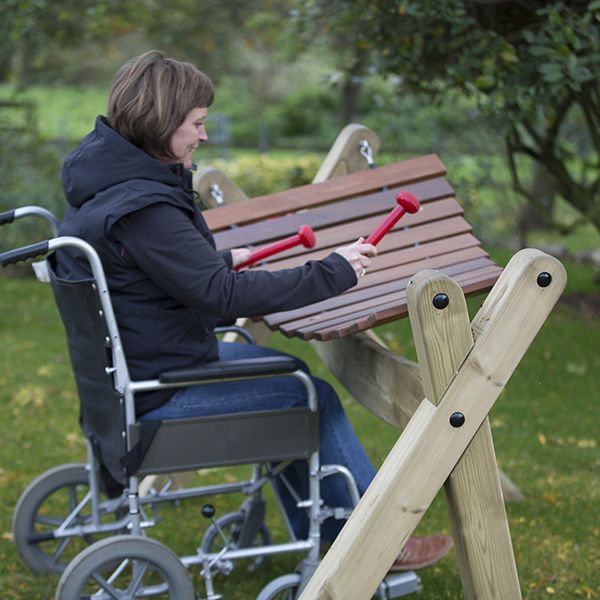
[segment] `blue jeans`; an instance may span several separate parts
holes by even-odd
[[[306,391],[301,382],[292,376],[278,376],[278,377],[193,386],[179,390],[165,404],[142,416],[140,420],[158,420],[296,407],[306,405]],[[360,494],[364,493],[375,474],[375,470],[355,434],[334,389],[325,381],[312,377],[316,388],[320,411],[320,464],[339,464],[348,468],[355,478]],[[219,342],[220,359],[225,360],[283,355],[279,351],[251,344]],[[352,507],[352,502],[345,483],[341,476],[335,475],[322,480],[321,492],[324,503],[331,507]],[[285,486],[278,482],[278,488],[288,517],[298,539],[305,539],[308,531],[308,519],[304,510],[297,508],[295,501]],[[308,470],[306,461],[295,461],[283,472],[302,498],[308,498]],[[323,523],[322,533],[324,541],[333,541],[344,523],[329,519]],[[299,361],[301,370],[309,372],[307,366]]]

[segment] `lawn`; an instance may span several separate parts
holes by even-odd
[[[490,414],[499,465],[525,495],[525,502],[508,504],[509,521],[524,598],[600,598],[600,379],[600,315],[569,302],[574,298],[590,298],[599,294],[590,268],[568,263],[569,281],[565,294],[536,339]],[[11,539],[11,515],[20,493],[35,476],[56,465],[85,460],[85,447],[78,429],[76,398],[61,330],[48,287],[28,278],[0,277],[0,329],[3,352],[0,361],[0,400],[4,409],[0,471],[1,507],[0,586],[6,599],[52,599],[57,577],[31,575],[19,560]],[[162,521],[150,533],[182,554],[193,554],[207,524],[199,514],[200,500],[161,510]],[[267,581],[296,567],[296,555],[273,559],[252,575],[241,565],[227,579],[218,578],[217,590],[232,599],[252,599]],[[376,464],[380,464],[399,434],[360,407],[335,383],[363,444]],[[463,598],[454,551],[442,563],[421,573],[423,587],[422,600]],[[415,354],[407,318],[378,330],[393,349],[412,358]],[[450,530],[444,500],[440,494],[419,525],[418,534]],[[331,378],[308,344],[275,336],[272,345],[302,355],[318,375]],[[220,515],[237,508],[238,497],[212,499]],[[270,499],[269,525],[275,537],[282,540],[283,528]],[[202,475],[204,481],[227,481],[239,475],[240,469]],[[470,308],[474,314],[482,298],[470,299]],[[495,258],[504,265],[509,255],[496,252]],[[200,590],[197,569],[192,572]]]

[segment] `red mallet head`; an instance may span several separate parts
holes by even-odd
[[[316,242],[316,238],[314,233],[311,227],[307,225],[303,225],[298,229],[298,234],[300,242],[303,246],[307,248],[311,248],[315,246]]]
[[[415,213],[420,209],[420,204],[414,195],[406,191],[400,191],[396,197],[397,206],[395,206],[385,219],[366,240],[366,243],[377,245],[385,235],[405,213]]]
[[[396,201],[398,205],[402,206],[407,213],[415,213],[419,211],[420,207],[420,203],[415,196],[411,193],[407,191],[400,191],[396,197]]]

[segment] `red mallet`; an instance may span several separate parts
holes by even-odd
[[[407,213],[417,213],[420,207],[420,203],[412,193],[405,191],[400,191],[396,197],[397,206],[392,210],[386,218],[367,239],[365,242],[373,245],[377,245],[388,231],[392,228],[403,215]]]
[[[307,248],[311,248],[315,246],[316,240],[314,233],[311,227],[307,225],[302,225],[299,229],[297,234],[256,250],[251,253],[249,259],[237,265],[235,268],[237,270],[260,261],[272,255],[283,251],[298,245],[301,245]]]

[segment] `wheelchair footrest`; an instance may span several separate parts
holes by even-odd
[[[387,575],[382,584],[385,591],[385,596],[386,600],[397,598],[421,591],[421,581],[417,574],[411,571],[406,572],[392,573]]]

